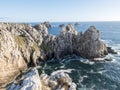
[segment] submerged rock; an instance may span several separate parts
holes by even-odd
[[[77,22],[73,25],[78,26],[81,24],[78,22]]]
[[[66,24],[63,24],[59,25],[59,27],[64,27],[65,25]]]
[[[112,61],[112,58],[108,58],[110,59],[105,59],[105,61]]]
[[[117,52],[114,52],[116,51],[111,48],[111,47],[107,47],[108,53],[115,54],[117,54]]]

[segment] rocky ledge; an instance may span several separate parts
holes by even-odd
[[[54,74],[52,74],[49,76],[46,74],[41,74],[40,77],[36,68],[33,69],[23,76],[23,79],[18,81],[14,81],[8,88],[7,86],[7,90],[76,90],[76,84],[72,82],[72,81],[68,74],[63,72],[59,72]]]
[[[85,33],[79,32],[77,32],[72,24],[66,25],[68,26],[62,25],[61,27],[62,29],[59,35],[55,36],[52,35],[48,33],[48,29],[51,28],[51,25],[47,22],[33,26],[29,24],[25,24],[5,23],[0,23],[0,67],[1,65],[0,72],[0,87],[4,87],[5,86],[10,82],[19,74],[23,72],[32,66],[36,66],[40,62],[53,58],[57,58],[58,59],[63,57],[67,55],[75,54],[84,58],[92,59],[97,58],[102,58],[106,56],[109,52],[114,52],[115,55],[115,53],[111,48],[107,48],[105,44],[101,41],[100,36],[100,32],[93,26],[89,27],[87,31]]]

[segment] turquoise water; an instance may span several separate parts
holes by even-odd
[[[114,60],[111,62],[103,62],[97,63],[89,62],[89,61],[84,59],[80,57],[74,56],[76,55],[68,56],[60,60],[52,60],[48,62],[46,62],[43,66],[42,70],[41,71],[46,73],[49,74],[55,71],[59,70],[63,70],[69,73],[69,74],[73,80],[77,85],[77,90],[120,90],[120,22],[81,22],[80,25],[75,27],[77,31],[81,31],[83,32],[88,29],[89,26],[94,25],[99,31],[100,29],[101,35],[101,39],[109,46],[110,46],[118,52],[118,54],[117,55],[113,55],[109,54],[108,56],[112,58]],[[60,24],[68,24],[66,23],[50,23],[52,24],[52,28],[49,31],[49,33],[55,35],[59,34],[60,30],[61,30],[59,27]]]

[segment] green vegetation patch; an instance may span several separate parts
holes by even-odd
[[[43,43],[42,43],[40,47],[46,52],[47,52],[52,48],[50,46]]]
[[[39,51],[39,48],[37,44],[35,42],[31,48],[35,50],[35,51]]]
[[[26,42],[25,37],[21,36],[14,36],[15,40],[15,41],[21,48],[25,50],[26,48]]]

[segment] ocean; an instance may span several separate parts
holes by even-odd
[[[108,57],[110,57],[114,60],[110,62],[100,62],[98,63],[90,62],[86,59],[84,59],[75,55],[67,56],[60,60],[54,60],[54,59],[47,62],[43,65],[41,69],[39,69],[41,73],[46,73],[49,75],[53,72],[60,71],[67,72],[70,76],[72,78],[73,82],[75,82],[77,86],[77,90],[120,90],[120,22],[80,22],[80,25],[76,26],[75,27],[78,32],[82,32],[81,31],[84,33],[89,27],[90,26],[94,26],[99,30],[101,34],[101,38],[104,43],[106,43],[106,45],[112,47],[116,51],[119,53],[115,55],[109,53]],[[73,22],[62,22],[58,23],[53,22],[55,23],[51,23],[52,27],[49,31],[50,34],[57,35],[60,33],[61,29],[60,27],[59,29],[59,25],[64,24],[75,23]],[[36,24],[35,22],[34,24]]]

